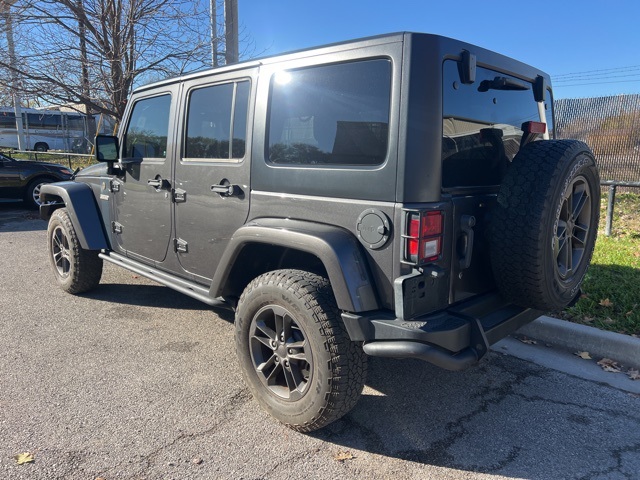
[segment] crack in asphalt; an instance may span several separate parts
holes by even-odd
[[[514,373],[512,369],[510,372],[515,378],[505,382],[499,386],[484,387],[475,397],[481,399],[480,405],[473,411],[460,417],[456,420],[448,423],[444,429],[449,433],[446,437],[433,443],[426,449],[412,449],[397,452],[398,457],[407,460],[428,464],[435,464],[463,470],[473,469],[489,473],[494,473],[508,466],[517,459],[521,448],[517,447],[511,448],[504,459],[490,466],[470,465],[456,462],[453,455],[447,451],[468,433],[465,425],[480,415],[488,412],[489,407],[499,404],[508,397],[515,394],[514,389],[533,376],[530,371]],[[490,394],[495,398],[488,399],[482,397]]]
[[[321,452],[322,448],[317,446],[312,448],[307,449],[297,454],[295,458],[290,458],[277,462],[268,471],[261,475],[253,478],[252,480],[264,480],[268,479],[270,475],[274,473],[279,469],[290,465],[299,462],[301,458],[306,457],[306,455]]]
[[[640,453],[640,443],[616,449],[611,452],[611,457],[616,461],[616,465],[602,470],[594,470],[579,478],[579,480],[591,480],[597,477],[614,473],[618,473],[628,479],[631,480],[637,479],[637,472],[634,474],[626,473],[622,471],[623,465],[623,454],[628,453]]]
[[[221,411],[218,415],[219,420],[216,424],[205,430],[191,433],[185,432],[179,434],[171,441],[162,445],[151,452],[142,456],[137,461],[125,460],[113,466],[99,472],[94,476],[99,477],[108,477],[110,473],[126,464],[135,463],[143,464],[139,468],[134,474],[140,476],[147,472],[152,466],[155,459],[165,450],[172,447],[185,440],[191,440],[209,435],[213,433],[233,419],[233,413],[237,413],[237,409],[251,401],[252,395],[246,387],[239,390],[235,393],[225,402]]]
[[[556,400],[542,397],[537,395],[532,396],[528,396],[524,394],[514,392],[513,395],[522,399],[527,402],[542,402],[560,406],[573,407],[577,407],[599,413],[605,414],[615,418],[622,418],[628,421],[629,420],[640,423],[640,417],[635,417],[629,412],[617,412],[611,409],[596,407],[587,404],[565,401]]]

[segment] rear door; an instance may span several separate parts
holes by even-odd
[[[182,269],[196,280],[205,282],[211,279],[221,256],[234,232],[245,223],[249,211],[250,169],[250,121],[252,114],[251,97],[257,68],[189,81],[184,86],[179,130],[181,139],[176,158],[174,176],[175,234],[175,251]]]

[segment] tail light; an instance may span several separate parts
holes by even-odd
[[[418,265],[433,262],[439,259],[442,253],[443,211],[407,211],[405,214],[405,225],[403,237],[404,241],[404,248],[403,261],[411,264]]]

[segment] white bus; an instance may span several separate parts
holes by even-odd
[[[64,112],[53,110],[41,110],[29,108],[22,108],[22,117],[24,140],[23,149],[41,151],[58,150],[81,153],[85,139],[92,143],[94,139],[87,139],[87,133],[86,116],[76,112]],[[12,107],[0,107],[0,147],[18,149],[18,142],[15,113]],[[103,122],[100,133],[110,133],[109,128],[113,122]],[[96,117],[96,126],[99,121]]]

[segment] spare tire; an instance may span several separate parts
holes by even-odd
[[[600,181],[593,153],[584,142],[572,140],[549,140],[530,143],[522,148],[512,162],[501,185],[491,225],[491,261],[495,279],[501,293],[509,300],[519,305],[547,311],[561,310],[576,300],[593,253],[598,227],[600,200]]]

